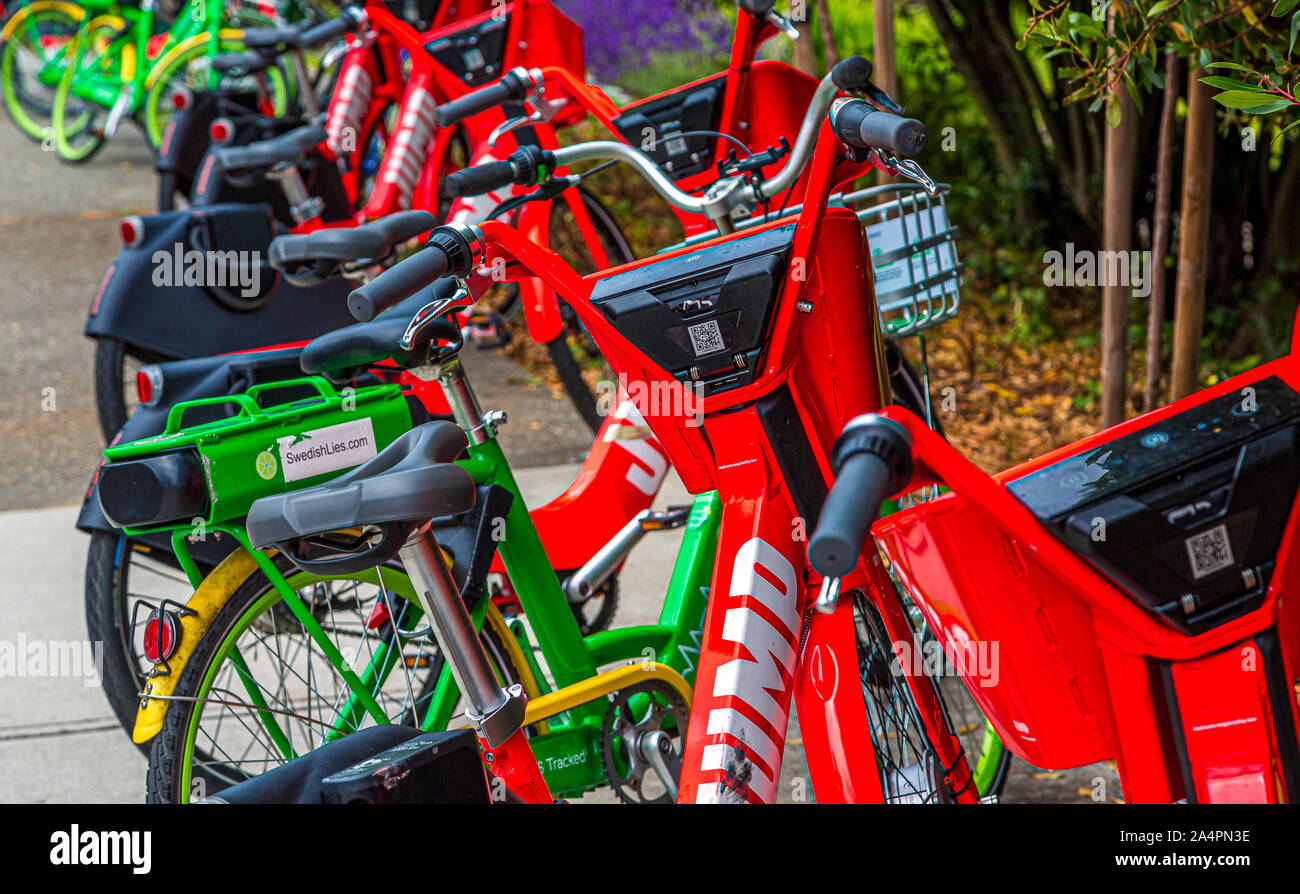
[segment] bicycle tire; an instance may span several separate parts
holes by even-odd
[[[78,32],[68,63],[65,67],[54,97],[51,124],[55,150],[60,160],[72,164],[82,164],[92,159],[108,143],[104,129],[112,111],[94,102],[84,102],[73,97],[73,86],[79,72],[94,66],[100,66],[108,57],[95,52],[94,41],[101,32],[111,39],[118,37],[127,27],[126,19],[112,16],[99,16]],[[76,103],[77,114],[72,120],[68,118],[70,101]]]
[[[271,625],[273,633],[278,634],[281,621],[290,627],[295,623],[263,572],[257,570],[233,588],[200,640],[179,679],[173,694],[184,698],[208,698],[233,645],[261,618]],[[190,766],[203,713],[195,701],[175,701],[170,707],[159,734],[152,740],[146,782],[148,803],[172,803],[188,801],[192,794],[212,795],[236,778],[229,770],[223,776],[214,771]],[[531,681],[531,675],[517,667],[492,624],[484,624],[482,634],[504,684]],[[295,589],[314,584],[320,579],[294,572],[286,559],[280,554],[273,560]],[[410,589],[409,580],[396,564],[382,568],[383,581],[390,591],[396,588]],[[404,722],[416,719],[411,711],[402,708],[396,715]],[[441,670],[430,661],[430,678]],[[282,607],[280,617],[275,615],[277,605]],[[203,780],[201,788],[195,785],[195,779]],[[362,577],[345,575],[342,580]]]
[[[584,379],[578,361],[573,355],[573,347],[590,355],[599,356],[598,350],[578,321],[576,314],[557,296],[566,325],[559,336],[546,344],[549,356],[564,389],[579,416],[593,433],[598,430],[603,420],[595,393]],[[609,258],[614,266],[635,260],[635,256],[626,237],[622,232],[615,219],[594,194],[579,186],[578,192]],[[575,259],[564,258],[581,273],[594,272],[594,263],[588,258]],[[561,205],[558,199],[553,206],[553,214]],[[556,249],[563,258],[565,252]]]
[[[0,94],[7,113],[21,133],[37,143],[51,138],[53,91],[32,78],[23,78],[17,58],[19,48],[26,45],[15,38],[21,24],[31,18],[37,28],[48,27],[52,34],[56,29],[70,40],[75,36],[85,12],[79,8],[77,17],[64,10],[38,2],[15,10],[3,23],[10,37],[0,40]]]

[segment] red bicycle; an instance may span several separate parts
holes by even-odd
[[[1140,802],[1290,802],[1300,796],[1300,743],[1297,738],[1297,681],[1300,677],[1300,613],[1286,595],[1296,587],[1296,498],[1300,475],[1300,361],[1296,328],[1290,355],[994,476],[983,473],[906,411],[896,407],[851,421],[834,450],[838,477],[809,548],[814,565],[828,575],[849,573],[881,496],[941,482],[952,492],[876,522],[871,532],[969,683],[970,689],[1008,748],[1037,767],[1069,768],[1109,759],[1117,762],[1125,800]],[[978,656],[996,648],[995,674],[983,674]]]
[[[594,159],[630,162],[672,205],[715,221],[723,235],[586,278],[502,221],[438,228],[426,249],[350,295],[352,313],[364,319],[404,298],[421,285],[448,274],[466,279],[470,294],[486,287],[491,269],[540,277],[571,305],[613,367],[629,381],[649,386],[633,399],[691,492],[717,489],[723,503],[722,526],[680,779],[679,801],[771,801],[775,798],[790,702],[796,697],[814,789],[819,800],[977,800],[970,771],[932,679],[920,668],[891,673],[889,643],[914,638],[913,627],[882,566],[870,566],[858,582],[861,595],[826,614],[812,612],[819,581],[808,569],[801,532],[825,499],[834,437],[850,418],[885,405],[888,391],[862,225],[853,210],[828,204],[837,187],[875,167],[924,178],[918,167],[895,156],[918,153],[926,139],[920,123],[875,110],[862,100],[838,100],[820,133],[825,104],[810,106],[800,135],[814,148],[803,203],[798,212],[736,231],[733,213],[748,214],[762,189],[741,177],[727,178],[700,197],[683,192],[644,154],[620,142],[579,143],[547,154],[543,171]],[[525,800],[547,799],[521,732],[494,751],[490,769]],[[684,416],[674,403],[650,398],[685,386],[699,390],[698,414]],[[522,184],[539,169],[512,165],[500,180]],[[473,714],[489,714],[495,705],[473,705]]]

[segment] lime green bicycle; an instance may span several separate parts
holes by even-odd
[[[80,5],[62,0],[37,0],[13,11],[0,28],[0,97],[8,114],[22,133],[37,141],[52,140],[51,119],[54,94],[62,61],[87,12]]]
[[[144,0],[139,7],[119,5],[108,0],[84,0],[85,14],[75,34],[36,75],[41,83],[57,82],[51,106],[50,130],[55,151],[65,162],[82,162],[92,157],[116,132],[122,122],[132,117],[142,124],[152,145],[157,146],[175,106],[173,99],[178,90],[216,87],[223,78],[211,63],[218,54],[242,51],[242,25],[269,25],[274,23],[260,12],[227,7],[215,0],[188,0],[163,31],[155,0]],[[289,76],[276,67],[266,71],[276,114],[284,114],[292,92]]]

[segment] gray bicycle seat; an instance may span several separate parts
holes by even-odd
[[[269,168],[281,163],[297,164],[303,160],[308,152],[327,138],[324,128],[311,125],[303,125],[274,138],[254,142],[244,146],[221,147],[213,150],[217,165],[225,171],[259,168]]]
[[[469,473],[453,462],[469,443],[463,430],[452,422],[438,421],[424,424],[405,433],[376,456],[350,472],[319,486],[258,499],[252,504],[247,519],[247,534],[256,548],[288,543],[317,534],[388,523],[420,523],[434,518],[463,514],[475,505],[475,485]]]
[[[270,264],[277,268],[314,261],[346,261],[381,260],[393,252],[398,245],[419,234],[433,229],[439,224],[433,215],[424,211],[406,211],[389,215],[375,221],[355,227],[328,227],[309,234],[279,236],[272,241],[269,250]]]

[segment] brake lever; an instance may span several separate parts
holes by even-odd
[[[791,20],[785,16],[779,13],[774,8],[769,10],[766,16],[766,20],[785,33],[790,39],[795,40],[800,38],[800,33]]]
[[[878,148],[874,151],[882,166],[892,175],[899,175],[920,184],[930,196],[935,196],[939,190],[935,183],[916,161],[911,159],[899,159],[886,151]]]
[[[868,82],[864,91],[867,99],[874,105],[882,110],[901,117],[905,112],[904,107],[893,98],[890,94],[873,83]]]
[[[538,86],[527,98],[527,102],[533,107],[533,111],[527,115],[508,119],[493,130],[487,139],[488,147],[494,148],[497,140],[502,136],[519,128],[532,124],[549,122],[565,107],[566,101],[562,99],[548,100],[544,96],[544,84]]]
[[[409,351],[422,331],[453,308],[459,306],[466,307],[472,305],[469,290],[464,280],[457,278],[458,291],[449,298],[435,300],[423,306],[413,317],[398,343],[400,348]]]

